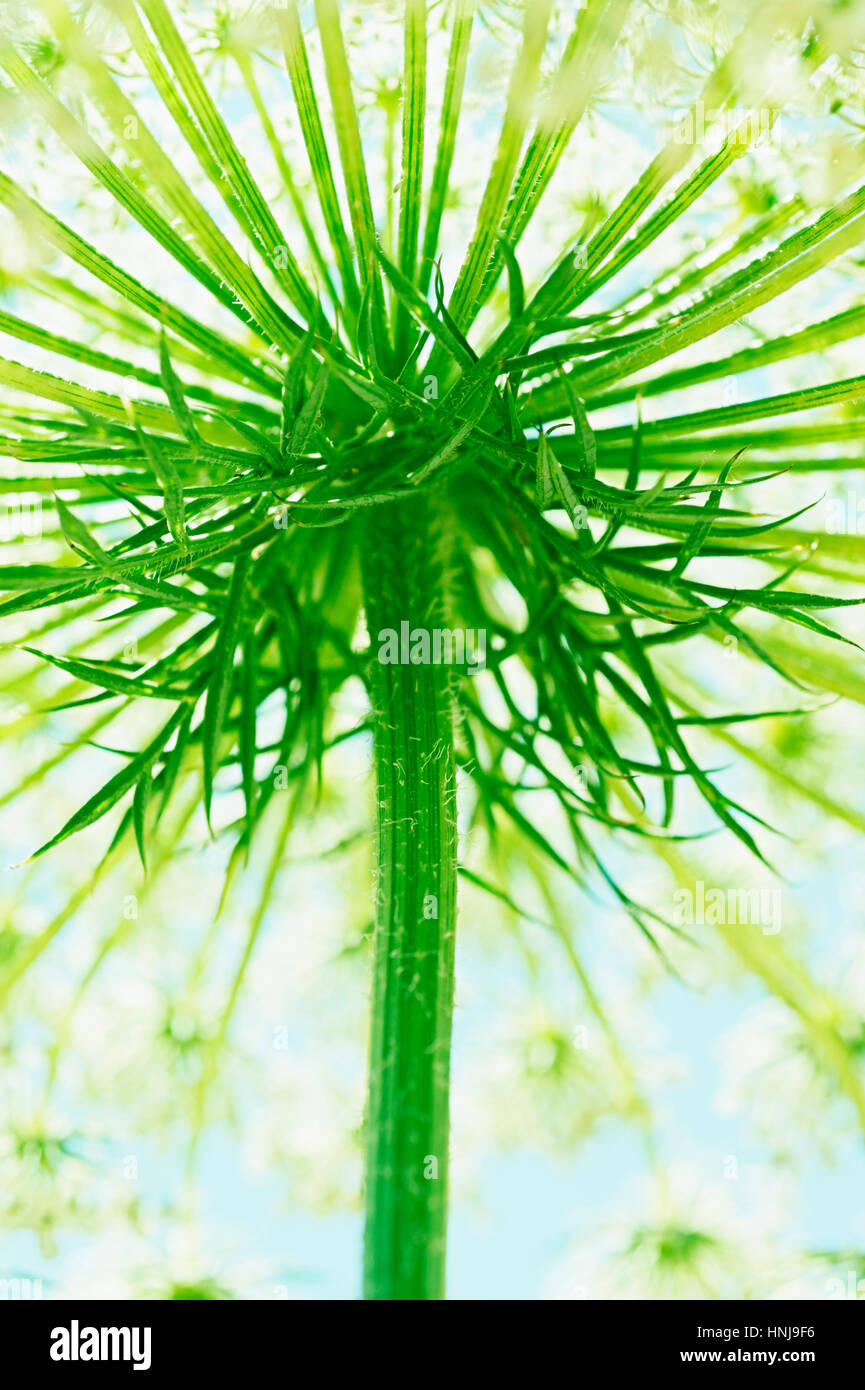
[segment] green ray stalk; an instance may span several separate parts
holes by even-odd
[[[363,582],[371,646],[371,685],[374,710],[378,827],[374,972],[367,1117],[366,1202],[364,1293],[368,1299],[438,1300],[444,1296],[447,1205],[449,1063],[453,999],[457,853],[455,768],[451,690],[447,666],[382,663],[378,658],[380,632],[444,626],[443,570],[434,517],[426,500],[381,509],[366,527],[363,548]]]

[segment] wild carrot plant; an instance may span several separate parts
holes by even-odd
[[[35,710],[47,666],[61,673],[52,709],[81,709],[79,745],[112,746],[112,723],[133,704],[147,730],[136,747],[114,747],[118,769],[60,825],[49,816],[37,856],[105,819],[105,865],[132,844],[153,873],[172,850],[171,820],[202,804],[212,835],[231,843],[230,881],[262,834],[274,844],[265,888],[272,886],[297,819],[315,814],[323,769],[336,746],[372,735],[376,816],[375,922],[365,1140],[365,1296],[375,1299],[440,1299],[445,1293],[450,1056],[459,878],[518,913],[507,867],[458,862],[459,823],[533,868],[607,890],[660,955],[684,933],[667,906],[644,901],[610,859],[610,845],[649,845],[688,882],[682,842],[717,827],[769,868],[768,828],[695,745],[702,734],[771,777],[791,776],[731,728],[771,714],[748,698],[732,711],[685,665],[688,651],[734,650],[789,682],[792,719],[821,691],[865,699],[838,610],[860,603],[861,540],[812,530],[813,474],[860,468],[865,375],[837,376],[825,350],[861,337],[865,313],[835,272],[865,239],[865,186],[854,168],[821,196],[769,194],[756,175],[736,217],[719,214],[714,194],[759,161],[790,112],[792,80],[855,71],[855,50],[831,3],[734,5],[690,55],[700,71],[691,105],[671,111],[668,133],[632,186],[550,225],[544,209],[651,12],[637,0],[590,0],[582,6],[406,1],[390,9],[404,36],[400,83],[378,91],[376,125],[353,69],[352,31],[337,0],[227,8],[149,0],[32,0],[26,17],[10,5],[0,42],[5,128],[0,194],[7,229],[27,251],[5,265],[0,330],[14,346],[0,361],[6,500],[39,498],[43,533],[0,567],[0,616],[34,661],[7,688]],[[717,928],[762,983],[798,1011],[865,1129],[865,1091],[832,1021],[798,1003],[781,943]],[[497,124],[467,238],[454,250],[464,141],[480,105],[481,125]],[[194,1123],[198,1126],[266,907],[266,892],[207,1056]],[[0,978],[5,997],[76,909],[14,950]],[[492,31],[509,66],[502,92],[486,103],[475,51]],[[341,690],[359,678],[368,690],[368,716],[347,730],[334,717]],[[52,184],[9,151],[38,129]],[[761,500],[782,473],[796,495],[787,515],[766,515]],[[844,82],[811,121],[842,121],[854,102]],[[277,80],[291,96],[291,147],[267,96]],[[554,805],[559,833],[550,835],[531,809],[539,797]],[[837,639],[841,655],[817,664],[812,643]],[[794,370],[797,385],[773,389],[778,364]],[[777,300],[774,330],[749,328]],[[50,756],[26,780],[31,787],[59,761]],[[447,51],[443,72],[428,61],[432,44]]]

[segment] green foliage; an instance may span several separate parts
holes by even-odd
[[[594,0],[578,10],[561,53],[548,48],[552,4],[524,3],[497,139],[461,264],[441,264],[474,37],[488,7],[449,6],[449,51],[438,131],[431,126],[427,39],[438,10],[417,0],[405,3],[397,245],[379,227],[358,94],[337,0],[313,7],[326,84],[316,85],[304,12],[292,3],[263,18],[269,60],[284,60],[307,166],[290,169],[258,86],[259,52],[226,41],[295,212],[289,237],[211,89],[192,43],[195,17],[156,0],[114,0],[96,7],[123,55],[118,67],[87,20],[63,0],[38,0],[39,40],[75,62],[86,117],[63,92],[55,66],[11,27],[0,39],[0,61],[25,122],[39,120],[112,203],[122,228],[137,228],[176,274],[173,298],[158,288],[146,259],[101,251],[73,228],[81,214],[59,196],[52,211],[11,170],[0,173],[0,203],[40,251],[27,296],[11,280],[0,330],[55,360],[54,370],[4,358],[1,453],[17,465],[6,496],[41,495],[47,524],[40,550],[0,566],[3,618],[32,621],[23,649],[69,678],[51,697],[60,704],[108,702],[87,736],[104,733],[132,699],[163,721],[61,828],[53,828],[37,854],[111,815],[112,847],[133,839],[144,862],[190,778],[200,778],[207,823],[246,855],[283,776],[301,797],[336,742],[368,732],[335,728],[337,693],[358,675],[376,691],[376,611],[401,617],[374,535],[393,552],[393,516],[405,518],[407,551],[433,545],[421,522],[432,494],[451,553],[432,599],[453,623],[490,634],[487,673],[458,684],[455,747],[467,819],[495,840],[514,836],[528,862],[583,883],[600,878],[661,952],[676,933],[607,866],[609,835],[670,847],[720,825],[762,860],[765,824],[695,752],[694,731],[707,732],[752,757],[727,726],[767,716],[757,708],[718,709],[708,691],[683,691],[664,664],[672,648],[733,640],[748,658],[790,681],[800,710],[803,685],[862,699],[861,681],[840,658],[820,683],[800,635],[856,645],[827,615],[858,604],[865,557],[853,538],[843,552],[792,526],[816,499],[809,480],[788,517],[755,510],[774,479],[858,467],[865,376],[832,379],[823,351],[862,334],[865,318],[854,302],[815,316],[818,277],[856,251],[865,235],[865,187],[842,187],[826,207],[770,200],[710,229],[710,254],[698,254],[687,239],[712,191],[764,131],[763,99],[740,60],[745,46],[760,44],[812,77],[832,49],[832,7],[749,6],[740,36],[713,58],[699,101],[721,118],[737,103],[753,117],[704,147],[674,133],[619,202],[543,241],[541,273],[527,273],[524,253],[571,137],[598,101],[631,7],[619,0]],[[372,699],[381,758],[403,758],[414,717],[398,688]],[[782,296],[795,328],[744,344],[717,337]],[[140,113],[158,96],[200,177],[188,180]],[[679,392],[742,374],[746,399],[680,410]],[[563,834],[556,842],[534,824],[522,793],[531,787],[554,798]],[[692,1258],[695,1235],[674,1230],[652,1234],[657,1261]],[[79,613],[111,634],[109,657],[78,649]],[[674,833],[679,801],[696,792],[706,820]],[[801,385],[770,393],[765,368],[794,362]],[[62,304],[79,310],[78,337],[46,327]],[[221,820],[221,792],[241,788],[243,816]],[[157,632],[159,655],[147,662],[124,651]],[[507,874],[473,880],[512,904]],[[441,834],[449,781],[426,818]],[[520,597],[520,622],[496,598],[505,586]],[[261,731],[275,703],[282,727],[275,742]],[[259,918],[218,1032],[223,1038]],[[424,736],[440,738],[451,717],[439,709]],[[430,873],[449,879],[455,848]],[[395,849],[381,831],[380,870]]]

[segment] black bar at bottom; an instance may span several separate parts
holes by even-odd
[[[859,1365],[865,1328],[865,1299],[833,1302],[588,1302],[522,1305],[518,1321],[509,1316],[507,1335],[484,1333],[485,1312],[499,1305],[479,1302],[451,1303],[436,1311],[419,1312],[403,1307],[396,1315],[399,1329],[409,1339],[429,1317],[442,1320],[442,1355],[452,1360],[454,1348],[446,1334],[452,1327],[480,1351],[510,1348],[538,1358],[539,1367],[553,1351],[558,1359],[569,1345],[584,1369],[588,1352],[597,1373],[664,1372],[676,1367],[691,1375],[712,1367],[730,1371],[800,1367],[825,1375],[838,1365]],[[227,1379],[234,1372],[258,1373],[281,1365],[289,1373],[299,1350],[314,1351],[318,1365],[331,1371],[342,1347],[349,1366],[357,1360],[358,1340],[393,1328],[393,1312],[358,1304],[322,1305],[311,1302],[229,1302],[209,1303],[10,1301],[0,1304],[0,1326],[6,1347],[15,1346],[22,1370],[47,1373],[50,1379],[134,1376],[189,1372]],[[426,1339],[422,1371],[432,1366],[431,1343]],[[470,1322],[460,1326],[467,1309]]]

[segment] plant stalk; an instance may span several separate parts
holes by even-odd
[[[370,643],[378,811],[373,992],[366,1129],[366,1203],[364,1297],[377,1300],[434,1300],[444,1298],[447,1204],[450,1044],[453,1003],[457,865],[456,796],[452,693],[447,666],[382,662],[382,635],[445,626],[444,574],[434,505],[426,498],[377,508],[364,528],[362,570]]]

